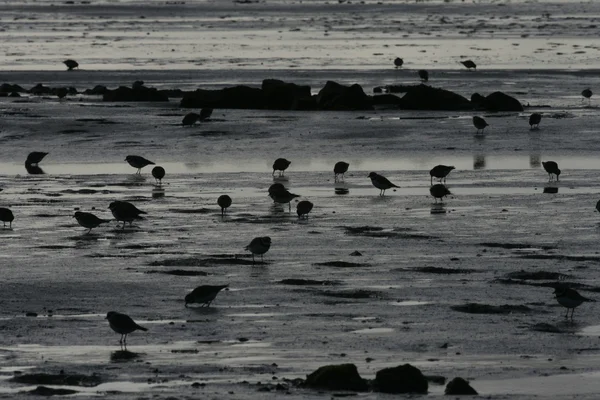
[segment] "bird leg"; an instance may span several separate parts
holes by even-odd
[[[288,204],[289,208],[289,212],[291,212],[291,200]]]

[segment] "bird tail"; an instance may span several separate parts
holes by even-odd
[[[146,331],[148,331],[148,329],[144,327],[140,326],[136,324],[136,328],[139,330]]]

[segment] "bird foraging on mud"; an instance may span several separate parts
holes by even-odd
[[[68,70],[68,71],[72,71],[74,68],[78,68],[79,66],[78,62],[74,60],[70,59],[68,59],[62,62],[67,66]]]
[[[272,175],[274,175],[275,171],[280,171],[279,176],[283,176],[284,175],[284,171],[288,168],[291,163],[291,162],[284,158],[277,158],[273,164],[273,171]]]
[[[7,221],[9,224],[9,228],[13,229],[12,228],[12,221],[14,220],[14,216],[11,210],[7,208],[1,207],[0,208],[0,219],[3,223],[3,227],[7,227],[6,226]]]
[[[226,284],[227,285],[202,285],[197,287],[190,293],[185,296],[185,307],[187,308],[188,304],[201,304],[201,307],[206,305],[208,308],[220,291],[228,287],[230,285]]]
[[[395,69],[396,68],[402,67],[402,66],[404,62],[402,58],[398,57],[394,60]]]
[[[232,205],[232,200],[230,196],[226,195],[222,195],[217,199],[217,203],[221,209],[222,218],[223,216],[224,218],[225,210]]]
[[[468,60],[464,61],[461,61],[461,65],[462,63],[468,70],[475,69],[476,69],[477,66],[476,65],[472,60]]]
[[[430,194],[434,197],[436,204],[439,197],[443,203],[443,197],[452,194],[449,190],[445,185],[440,183],[441,184],[436,184],[430,187],[430,190],[429,188]]]
[[[249,245],[244,248],[252,253],[253,263],[255,262],[255,255],[261,255],[261,262],[263,262],[263,255],[270,249],[271,243],[271,238],[267,236],[263,237],[257,237],[252,240]]]
[[[190,113],[186,114],[182,120],[182,125],[185,126],[190,126],[194,124],[199,120],[200,116],[199,114],[191,112],[193,113]]]
[[[111,221],[107,219],[102,219],[98,217],[91,213],[85,212],[77,211],[73,216],[81,226],[88,229],[87,233],[89,234],[93,228],[97,227],[103,223],[107,223]]]
[[[380,196],[384,196],[385,194],[385,190],[392,188],[400,188],[400,187],[392,183],[386,178],[385,177],[374,172],[372,172],[367,176],[371,179],[372,185],[379,189],[380,189]]]
[[[541,122],[542,116],[541,114],[537,113],[533,113],[529,118],[529,120],[530,130],[539,129],[539,123]]]
[[[213,109],[211,108],[203,108],[200,113],[199,118],[200,121],[203,122],[209,119],[211,116],[213,112]]]
[[[149,165],[155,165],[155,163],[146,159],[143,157],[135,155],[128,155],[125,159],[131,166],[138,169],[137,174],[141,174],[141,169]]]
[[[476,134],[477,134],[481,133],[479,131],[481,130],[482,135],[484,132],[485,127],[489,126],[489,124],[482,118],[478,116],[473,116],[472,120],[473,124],[476,128],[477,129]]]
[[[156,181],[159,185],[162,184],[162,180],[164,177],[166,173],[164,168],[160,166],[157,166],[153,168],[151,172]]]
[[[588,104],[591,104],[591,98],[593,94],[591,90],[588,88],[581,92],[582,97],[583,95],[582,101],[585,101],[583,100],[588,99]]]
[[[45,156],[49,154],[50,153],[44,152],[38,152],[37,151],[29,153],[25,163],[30,165],[31,166],[37,166],[39,162],[43,160]]]
[[[580,305],[584,302],[595,302],[595,300],[589,299],[582,296],[575,290],[567,287],[563,285],[559,285],[561,286],[556,287],[553,293],[554,293],[559,304],[568,309],[564,318],[568,318],[569,310],[571,310],[571,321],[573,318],[574,309]]]
[[[418,74],[420,78],[423,82],[428,82],[429,76],[429,74],[427,70],[420,70],[419,69]]]
[[[124,201],[115,201],[109,204],[109,208],[117,221],[123,221],[123,231],[125,228],[125,223],[129,222],[131,228],[133,220],[140,219],[144,219],[139,215],[147,213],[140,210],[132,204],[128,202]]]
[[[301,219],[303,218],[308,219],[308,215],[310,211],[311,211],[313,207],[313,203],[307,200],[302,200],[304,201],[300,201],[297,205],[297,210],[298,218]]]
[[[105,319],[107,319],[112,330],[122,335],[121,336],[119,343],[126,345],[126,341],[127,335],[137,330],[146,331],[148,329],[141,326],[134,322],[132,318],[125,314],[113,311],[109,311]]]
[[[553,181],[553,176],[551,175],[556,175],[556,180],[559,181],[559,175],[561,174],[561,170],[558,168],[558,164],[556,162],[552,161],[545,161],[547,162],[542,162],[542,165],[545,170],[549,175],[549,181]]]
[[[430,184],[433,184],[433,179],[434,177],[440,180],[441,183],[442,179],[445,183],[446,182],[446,178],[449,173],[456,168],[454,166],[438,165],[436,166],[430,170]]]
[[[281,185],[281,187],[278,186],[274,188],[275,184],[273,184],[269,189],[269,195],[275,203],[284,204],[288,204],[289,208],[289,212],[291,212],[291,201],[295,198],[300,197],[300,195],[294,194],[290,192]]]
[[[342,161],[338,161],[334,166],[334,181],[337,182],[337,180],[338,182],[340,175],[343,181],[344,179],[344,174],[348,171],[349,165],[349,163]]]

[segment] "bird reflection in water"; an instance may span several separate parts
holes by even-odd
[[[110,357],[110,361],[113,362],[126,362],[137,359],[141,356],[140,355],[139,353],[131,352],[127,350],[125,345],[121,344],[121,350],[117,351],[111,352]]]
[[[554,194],[558,193],[558,190],[559,188],[555,186],[545,186],[543,190],[543,193],[547,193]]]
[[[473,168],[476,170],[481,169],[485,169],[486,167],[486,162],[485,155],[475,155],[473,161]]]
[[[446,207],[445,209],[444,203],[432,203],[431,206],[430,214],[446,214],[447,212]]]
[[[165,196],[165,189],[161,186],[154,186],[152,190],[152,197],[153,199],[157,199],[161,198]]]
[[[41,168],[36,164],[25,162],[25,167],[28,173],[32,175],[45,174],[45,173],[42,168]]]
[[[334,193],[337,195],[345,195],[349,194],[349,189],[347,185],[343,183],[337,182],[334,188]]]

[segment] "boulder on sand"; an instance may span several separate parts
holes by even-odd
[[[114,90],[106,90],[103,94],[103,101],[112,102],[168,102],[169,100],[167,96],[160,92],[155,88],[149,88],[142,85],[131,88],[122,86]]]
[[[379,392],[400,394],[405,393],[427,393],[428,389],[428,382],[426,378],[419,369],[409,364],[405,364],[397,367],[383,369],[377,372],[375,380],[373,382],[375,390]]]
[[[368,383],[358,374],[357,367],[353,364],[341,364],[339,365],[329,365],[321,367],[307,376],[305,383],[304,383],[306,387],[321,389],[334,390],[365,391],[368,389]]]
[[[523,111],[524,109],[522,105],[518,100],[513,97],[506,94],[498,91],[491,94],[486,97],[482,104],[485,109],[489,111]]]
[[[317,107],[322,110],[344,111],[361,110],[373,110],[371,98],[365,94],[361,86],[357,84],[347,86],[331,81],[327,81],[326,85],[321,89],[316,97]]]
[[[479,393],[474,389],[470,385],[464,378],[457,377],[450,381],[447,385],[445,389],[445,395],[476,395]]]
[[[198,89],[195,91],[184,95],[180,103],[181,108],[198,108],[241,109],[265,109],[266,104],[264,94],[262,89],[239,85],[240,86],[231,87],[218,90],[210,90]]]
[[[264,94],[267,109],[276,110],[307,110],[316,108],[316,100],[312,97],[310,85],[298,85],[294,83],[290,83],[275,79],[265,79],[262,83],[262,90]]]
[[[462,96],[451,91],[422,84],[411,86],[403,86],[402,90],[407,93],[401,99],[400,108],[411,110],[469,110],[474,107],[469,100]],[[399,87],[390,87],[390,92],[395,92]]]

